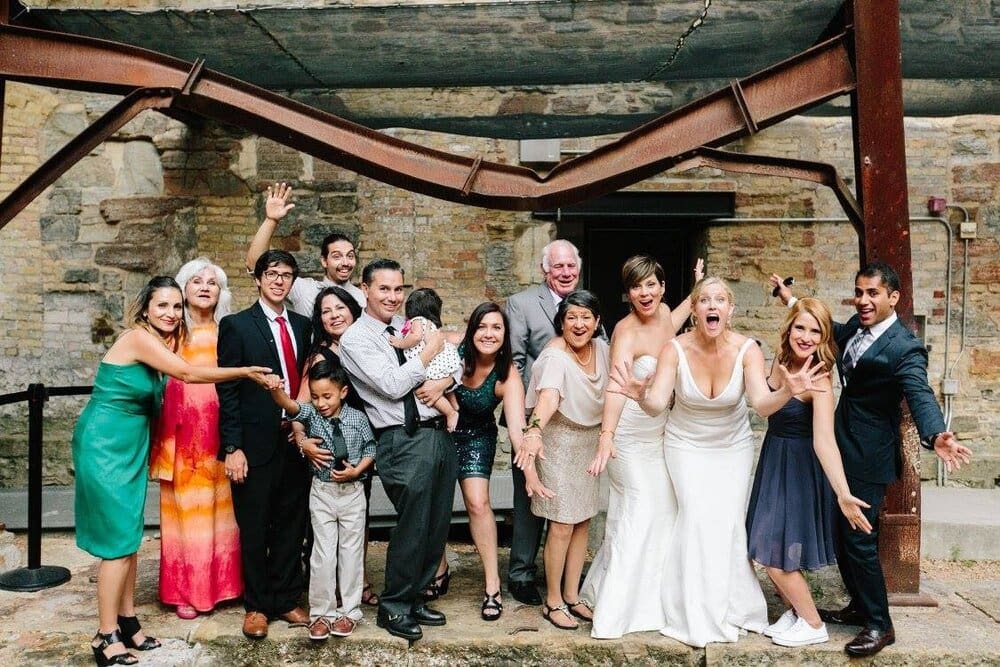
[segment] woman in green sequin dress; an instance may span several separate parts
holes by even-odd
[[[519,374],[513,366],[507,319],[499,305],[486,301],[476,307],[470,317],[460,350],[463,360],[462,382],[454,390],[459,406],[459,423],[453,435],[457,450],[458,478],[469,518],[472,537],[483,563],[485,583],[481,614],[483,620],[492,621],[498,619],[502,611],[497,551],[497,530],[489,494],[489,482],[493,466],[498,435],[495,410],[501,402],[510,438],[515,449],[519,447],[524,424],[524,389]],[[443,557],[435,583],[446,581],[449,574],[446,561]]]
[[[77,422],[72,441],[75,481],[76,544],[82,549],[101,559],[97,582],[99,630],[91,644],[98,664],[134,664],[138,661],[127,649],[149,650],[159,646],[157,640],[144,636],[134,615],[134,593],[138,547],[142,536],[151,422],[158,412],[165,374],[191,383],[209,383],[248,377],[268,387],[270,369],[257,367],[223,368],[192,366],[175,354],[185,335],[182,292],[173,278],[162,276],[151,279],[132,303],[127,318],[130,327],[112,345],[98,367],[93,393]]]

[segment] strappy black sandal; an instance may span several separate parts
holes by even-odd
[[[141,626],[136,616],[128,617],[118,616],[117,620],[123,636],[122,640],[126,647],[141,651],[150,651],[161,647],[161,643],[155,638],[147,636],[142,642],[137,644],[134,638],[141,630]]]
[[[496,593],[492,594],[485,592],[481,608],[481,618],[485,621],[495,621],[500,618],[503,610],[502,600],[500,598],[501,592],[499,589]],[[492,613],[487,613],[489,611]]]
[[[435,576],[430,584],[426,588],[423,593],[425,601],[432,601],[437,599],[448,592],[450,584],[451,575],[450,570],[450,566],[446,566],[446,570],[439,575]]]
[[[110,656],[104,653],[104,650],[114,644],[119,643],[125,644],[123,638],[120,634],[118,628],[109,633],[102,633],[98,631],[93,640],[100,640],[99,644],[91,644],[95,660],[98,667],[107,667],[113,665],[134,665],[139,662],[138,658],[127,651],[126,652]]]

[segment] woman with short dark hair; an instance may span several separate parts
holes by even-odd
[[[604,391],[608,376],[608,345],[594,336],[600,323],[599,304],[595,295],[585,290],[576,290],[567,295],[559,305],[554,323],[557,336],[548,343],[533,365],[526,403],[533,411],[524,435],[524,442],[514,462],[524,468],[533,513],[550,521],[543,554],[547,585],[547,596],[542,615],[557,628],[571,630],[578,628],[576,618],[591,620],[593,611],[579,596],[579,586],[585,558],[590,519],[598,512],[598,480],[586,471],[597,451]]]

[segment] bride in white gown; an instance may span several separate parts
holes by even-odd
[[[698,283],[692,292],[694,330],[671,341],[661,352],[652,381],[634,366],[618,364],[612,374],[619,389],[650,415],[663,414],[672,394],[676,399],[667,422],[664,452],[676,503],[676,516],[662,567],[661,586],[665,620],[660,633],[699,648],[710,642],[735,642],[743,630],[761,632],[767,625],[766,602],[748,558],[744,521],[750,486],[754,448],[745,399],[764,417],[776,411],[795,394],[812,388],[812,380],[824,373],[821,368],[805,368],[793,375],[781,368],[786,381],[781,390],[772,392],[765,382],[763,354],[753,340],[728,329],[734,309],[731,291],[722,279],[708,278]]]
[[[654,416],[646,415],[636,402],[618,393],[606,392],[599,451],[588,471],[596,476],[607,466],[610,490],[604,540],[588,572],[581,595],[581,604],[593,601],[592,637],[604,639],[618,638],[627,633],[662,629],[666,621],[660,593],[663,564],[670,538],[675,506],[662,448],[666,411]],[[611,347],[611,362],[631,362],[635,373],[642,377],[651,377],[656,368],[656,355],[690,315],[690,301],[685,300],[672,312],[662,301],[665,290],[665,276],[662,268],[653,257],[638,255],[626,261],[622,269],[622,281],[627,290],[632,312],[615,326]],[[700,280],[702,263],[699,259],[695,271],[695,280]],[[578,603],[572,609],[585,612]]]

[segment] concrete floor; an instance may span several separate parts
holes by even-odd
[[[171,609],[158,604],[156,594],[159,544],[151,532],[141,547],[137,600],[144,627],[164,641],[163,649],[140,655],[142,665],[305,665],[542,664],[817,665],[851,664],[841,649],[857,629],[830,626],[831,642],[802,649],[782,649],[759,635],[750,635],[733,644],[718,644],[695,650],[655,633],[637,633],[615,641],[590,640],[586,625],[574,632],[557,631],[540,617],[538,608],[520,605],[508,597],[503,617],[493,624],[481,621],[478,614],[482,586],[480,561],[472,545],[450,544],[448,553],[454,574],[450,593],[433,605],[448,614],[447,626],[425,629],[425,638],[411,646],[374,626],[374,609],[365,606],[365,619],[351,638],[311,643],[304,629],[290,629],[282,622],[272,622],[268,639],[252,643],[241,636],[242,607],[237,603],[224,604],[213,613],[189,621],[178,619]],[[865,664],[949,666],[1000,664],[1000,561],[927,561],[923,565],[923,590],[939,603],[933,608],[893,608],[898,642]],[[87,644],[96,628],[95,589],[96,559],[77,549],[71,533],[47,533],[43,542],[42,564],[67,566],[74,574],[70,583],[35,593],[0,592],[0,665],[91,665]],[[819,605],[836,606],[843,603],[843,591],[835,567],[810,575]],[[370,572],[377,590],[382,581],[385,543],[373,542],[369,554]],[[774,618],[781,612],[770,584],[762,579]],[[13,537],[23,552],[24,535]],[[501,569],[506,558],[506,549],[501,549]]]

